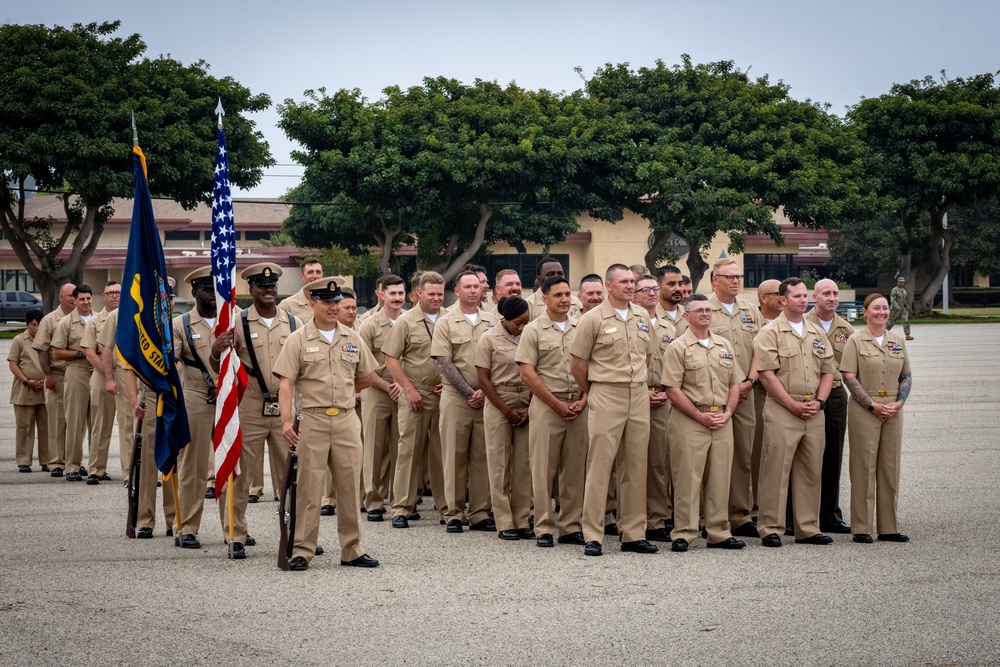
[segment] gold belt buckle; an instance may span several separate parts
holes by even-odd
[[[339,408],[335,407],[330,407],[325,410],[325,414],[329,416],[334,416],[338,415],[340,411]]]
[[[709,413],[718,413],[719,411],[719,407],[717,406],[710,406],[708,410]]]
[[[568,392],[566,396],[566,400],[568,400],[572,401],[577,399],[578,397],[578,393],[576,392]]]
[[[807,402],[813,400],[813,394],[807,394],[803,395],[803,402]]]
[[[640,385],[640,383],[634,382],[633,382],[628,386],[632,389],[638,388]]]
[[[876,394],[880,397],[886,397],[888,394],[889,393],[885,390],[879,390]]]
[[[515,385],[514,390],[514,391],[519,393],[524,391],[525,389],[525,385],[521,384]]]

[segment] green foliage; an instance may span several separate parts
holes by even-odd
[[[952,235],[955,240],[952,249],[952,258],[954,266],[964,268],[985,275],[1000,273],[1000,202],[996,197],[971,203],[965,206],[958,206],[949,213],[948,224]]]

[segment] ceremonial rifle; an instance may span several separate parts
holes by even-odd
[[[295,534],[298,457],[296,450],[290,450],[280,498],[278,512],[280,533],[278,563],[279,568],[286,571],[290,569],[289,561],[291,560],[294,547]],[[300,423],[302,419],[302,394],[297,394],[295,401],[295,420],[293,425],[296,435],[300,430]]]
[[[127,484],[128,506],[126,533],[127,537],[136,538],[136,527],[138,511],[141,476],[140,472],[142,443],[142,419],[136,419],[135,424],[134,442]],[[138,389],[140,407],[145,408],[146,404],[142,387]]]

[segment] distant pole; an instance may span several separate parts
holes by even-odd
[[[222,125],[222,118],[225,112],[221,103],[221,97],[219,97],[217,106],[215,111],[216,111],[218,118],[218,125],[221,129]]]
[[[949,274],[946,272],[943,283],[943,314],[948,316],[949,312],[950,289],[949,284]],[[942,219],[942,228],[947,231],[948,225],[948,214],[945,212]],[[945,241],[942,238],[941,244],[943,249]]]
[[[138,140],[137,130],[134,111],[133,110],[132,115],[133,142],[134,147],[137,147],[139,145]]]

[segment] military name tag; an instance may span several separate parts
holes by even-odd
[[[202,335],[198,334],[192,334],[191,337],[193,339],[200,339]]]
[[[321,348],[317,347],[308,347],[305,349],[306,353],[310,353],[319,352]]]
[[[617,332],[617,327],[611,327],[604,329],[604,334],[609,334]]]
[[[258,334],[256,333],[251,333],[250,336],[251,339],[256,339],[258,336]]]

